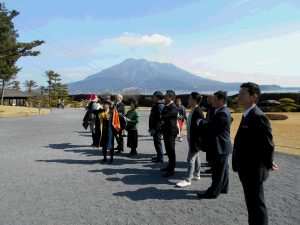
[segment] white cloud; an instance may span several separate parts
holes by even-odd
[[[249,76],[260,81],[265,81],[282,85],[295,86],[300,86],[299,80],[300,80],[299,62],[300,54],[300,32],[295,32],[275,37],[246,42],[238,44],[232,45],[217,49],[213,51],[200,54],[192,60],[192,65],[191,66],[194,71],[200,70],[220,74],[225,74],[229,77],[223,77],[229,81],[239,81]],[[279,76],[280,80],[271,79]],[[266,79],[259,79],[263,77]]]
[[[163,47],[169,47],[172,43],[173,40],[169,37],[159,34],[145,35],[141,35],[129,33],[124,33],[124,34],[119,37],[118,37],[115,39],[118,43],[129,46],[140,47],[145,46],[156,47],[154,46]]]

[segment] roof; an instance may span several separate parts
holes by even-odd
[[[5,89],[4,92],[4,98],[26,98],[34,96],[30,93],[26,93],[26,92],[19,91],[12,89]],[[1,92],[0,94],[1,96]]]

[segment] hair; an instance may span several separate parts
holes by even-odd
[[[120,99],[121,102],[123,99],[123,95],[119,94],[117,95]]]
[[[170,97],[172,100],[175,100],[176,95],[174,91],[172,90],[167,90],[166,92],[166,96]]]
[[[225,91],[218,91],[214,93],[214,97],[215,95],[219,100],[223,100],[226,105],[227,101],[227,92]]]
[[[164,96],[162,92],[158,91],[155,91],[153,94],[153,96],[156,96],[159,100],[163,100],[163,96]]]
[[[257,99],[259,98],[261,94],[261,90],[259,85],[255,83],[249,82],[245,83],[244,83],[239,87],[243,88],[247,88],[248,92],[250,95],[251,96],[255,94],[259,97]]]
[[[138,107],[138,101],[133,99],[132,98],[129,102],[131,106],[132,104],[136,110]]]
[[[104,100],[103,103],[104,104],[112,105],[112,101],[110,100]]]
[[[189,95],[193,98],[192,99],[196,100],[199,105],[200,101],[201,103],[202,97],[198,92],[193,92]]]

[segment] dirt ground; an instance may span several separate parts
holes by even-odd
[[[32,108],[22,107],[16,106],[18,107],[8,106],[0,106],[0,118],[4,117],[8,117],[25,116],[29,116],[42,114],[41,115],[47,114],[51,111],[48,109],[41,109],[40,113],[38,108]]]

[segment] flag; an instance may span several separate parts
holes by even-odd
[[[119,132],[121,129],[120,121],[118,112],[116,108],[113,110],[113,113],[112,124],[116,131]]]

